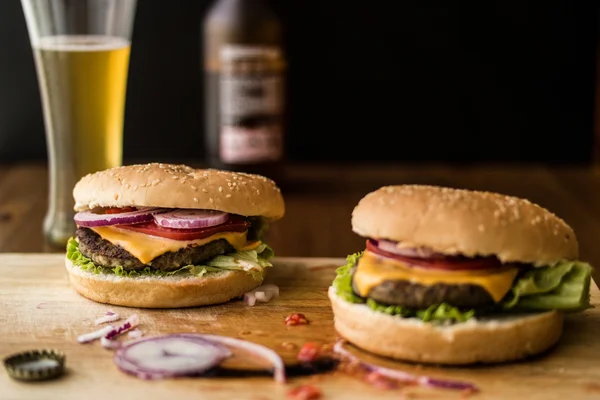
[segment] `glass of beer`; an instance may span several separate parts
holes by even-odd
[[[44,222],[44,233],[48,244],[63,247],[75,231],[72,190],[76,182],[86,174],[122,165],[123,124],[132,27],[136,8],[136,0],[21,0],[35,61],[43,111],[49,167],[49,203]]]

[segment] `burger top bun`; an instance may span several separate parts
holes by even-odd
[[[98,207],[123,207],[127,206],[208,209],[247,216],[261,216],[271,220],[280,219],[285,213],[284,203],[280,190],[272,180],[262,176],[243,173],[208,169],[196,169],[183,165],[151,163],[152,164],[122,166],[86,175],[74,186],[75,211],[81,211]]]
[[[521,262],[540,266],[553,264],[563,259],[576,259],[578,255],[578,243],[572,228],[551,212],[527,200],[495,193],[421,185],[400,185],[383,187],[366,195],[355,208],[352,215],[352,227],[354,232],[362,236],[377,239],[385,239],[400,242],[398,246],[411,247],[425,247],[447,255],[482,256],[496,256],[501,262]]]

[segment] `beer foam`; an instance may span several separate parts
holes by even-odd
[[[124,38],[118,37],[99,35],[61,35],[59,36],[48,36],[39,38],[34,47],[39,49],[61,51],[77,51],[82,52],[89,51],[112,50],[130,46],[130,41]]]

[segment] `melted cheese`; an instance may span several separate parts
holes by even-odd
[[[145,264],[151,261],[157,257],[168,252],[175,252],[188,246],[201,246],[210,242],[221,239],[225,239],[238,251],[251,250],[260,246],[261,241],[247,242],[247,231],[243,232],[227,232],[219,233],[203,239],[191,240],[176,240],[148,235],[143,233],[122,229],[115,227],[96,227],[91,229],[103,238],[113,244],[121,247]]]
[[[508,267],[496,270],[471,270],[449,271],[434,269],[429,270],[409,267],[399,261],[379,257],[366,250],[364,254],[359,260],[354,277],[354,282],[360,295],[366,297],[372,288],[388,280],[401,280],[428,286],[441,283],[448,284],[470,284],[482,287],[489,293],[495,302],[500,301],[510,289],[518,272],[518,268]]]

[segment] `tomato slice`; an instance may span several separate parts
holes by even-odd
[[[135,207],[128,207],[130,206],[121,208],[116,207],[112,207],[104,210],[104,213],[107,214],[117,214],[121,213],[137,211]]]
[[[379,249],[372,240],[367,240],[366,243],[367,250],[379,255],[397,260],[420,267],[436,269],[457,270],[484,269],[489,269],[498,268],[502,266],[501,262],[496,257],[490,257],[470,258],[459,256],[452,256],[436,258],[414,258],[395,254]]]
[[[119,228],[143,233],[150,235],[176,240],[193,240],[206,238],[218,233],[225,232],[244,232],[250,227],[250,223],[242,217],[230,215],[228,220],[222,224],[206,228],[192,229],[180,229],[168,228],[157,225],[154,221],[137,224],[127,225],[120,225]]]

